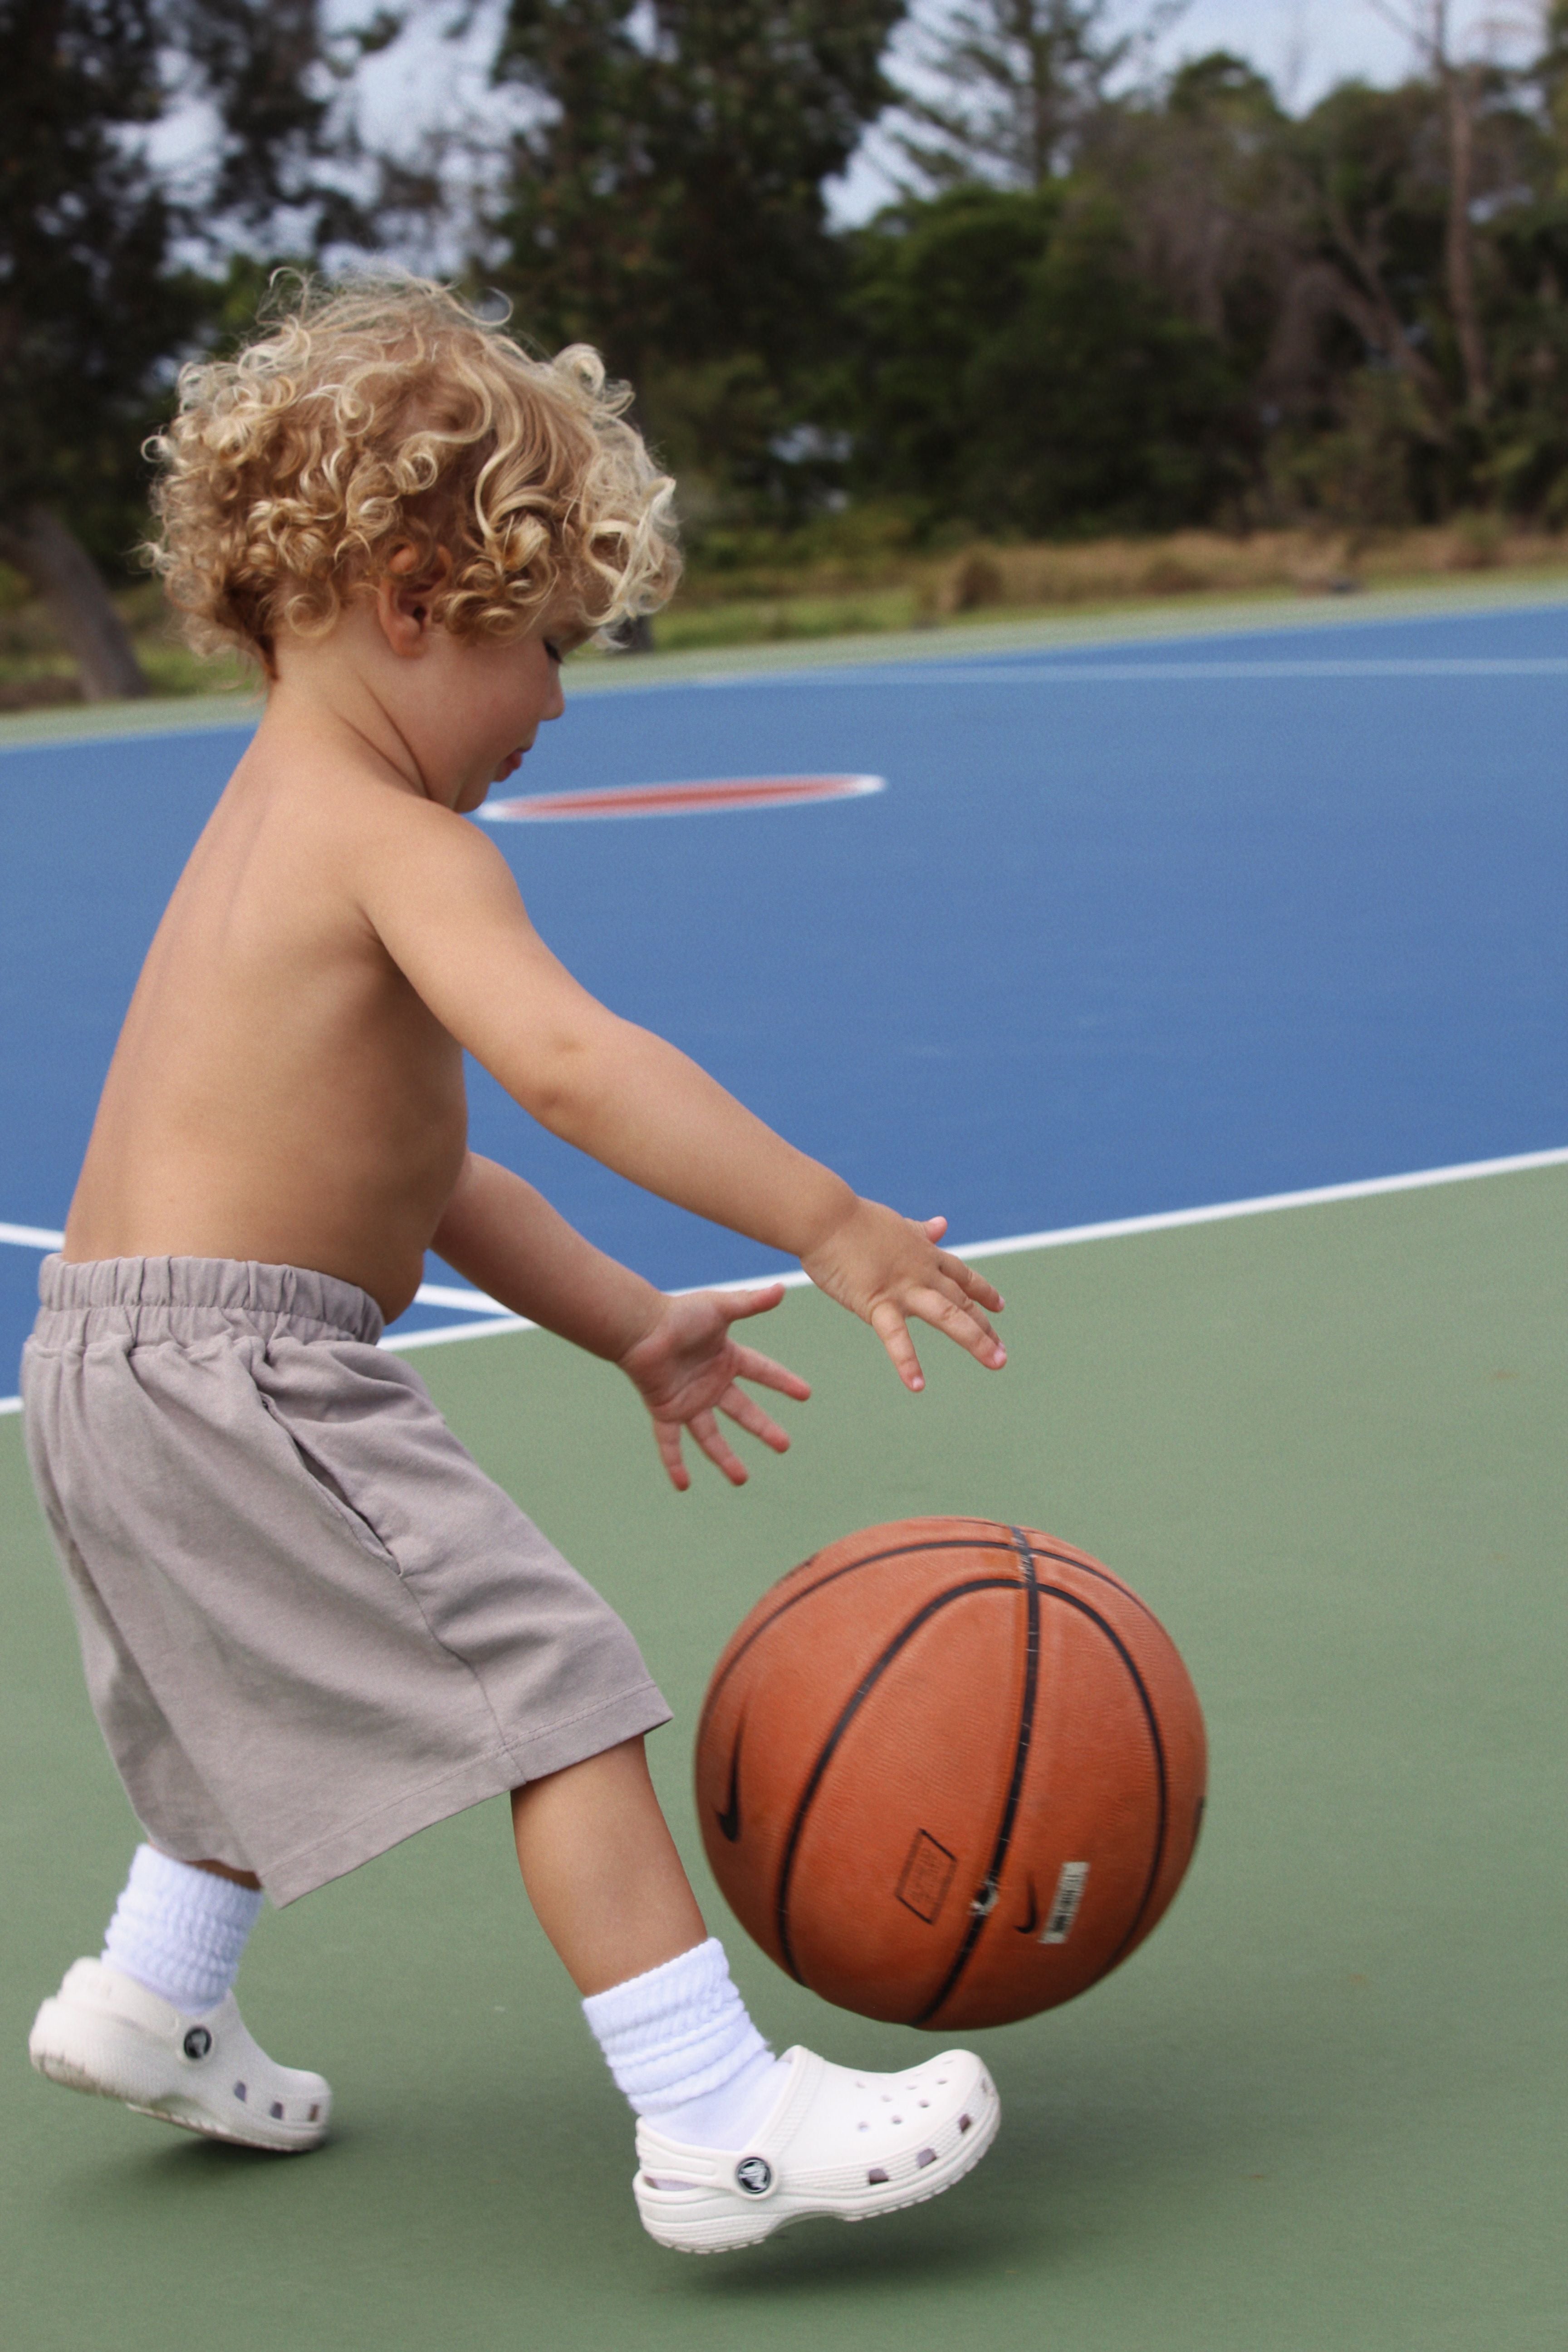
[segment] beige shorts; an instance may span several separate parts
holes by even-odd
[[[332,1277],[287,1267],[181,1257],[68,1264],[55,1255],[41,1269],[41,1309],[23,1361],[28,1456],[74,1600],[92,1704],[134,1811],[154,1842],[177,1859],[215,1859],[258,1873],[275,1903],[287,1903],[441,1818],[654,1728],[669,1716],[626,1627],[455,1440],[410,1367],[377,1346],[383,1318],[364,1292]]]

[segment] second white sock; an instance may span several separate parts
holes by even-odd
[[[752,2021],[731,1980],[721,1943],[713,1937],[668,1963],[584,2000],[583,2009],[617,2084],[637,2114],[657,2120],[661,2129],[690,2146],[739,2149],[765,2118],[779,2095],[787,2070],[774,2058]]]

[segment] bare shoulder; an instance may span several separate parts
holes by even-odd
[[[510,912],[513,920],[525,920],[515,879],[500,849],[468,819],[416,794],[349,770],[321,777],[295,800],[300,824],[300,850],[316,860],[377,929],[400,908],[427,907],[438,901]]]
[[[516,884],[510,866],[496,844],[465,815],[413,793],[367,784],[358,788],[355,808],[342,812],[353,827],[355,861],[371,887],[404,887],[434,877],[468,882],[471,887],[500,887],[516,898]]]
[[[493,972],[520,959],[529,962],[542,952],[511,869],[497,845],[466,816],[411,794],[369,790],[350,820],[353,835],[341,870],[363,918],[386,951],[429,1003],[434,1001],[441,974],[450,982],[462,968],[484,966]]]

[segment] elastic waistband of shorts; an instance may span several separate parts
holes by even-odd
[[[374,1299],[354,1285],[315,1270],[253,1262],[161,1255],[70,1263],[53,1254],[44,1259],[39,1275],[39,1339],[62,1340],[84,1326],[129,1329],[137,1338],[194,1339],[224,1328],[310,1338],[338,1338],[374,1345],[382,1336],[384,1319]]]

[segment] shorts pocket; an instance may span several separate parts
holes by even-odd
[[[394,1553],[365,1516],[353,1505],[331,1469],[306,1447],[269,1398],[258,1390],[261,1403],[287,1441],[293,1454],[333,1517],[342,1523],[370,1555],[401,1577],[401,1569]]]

